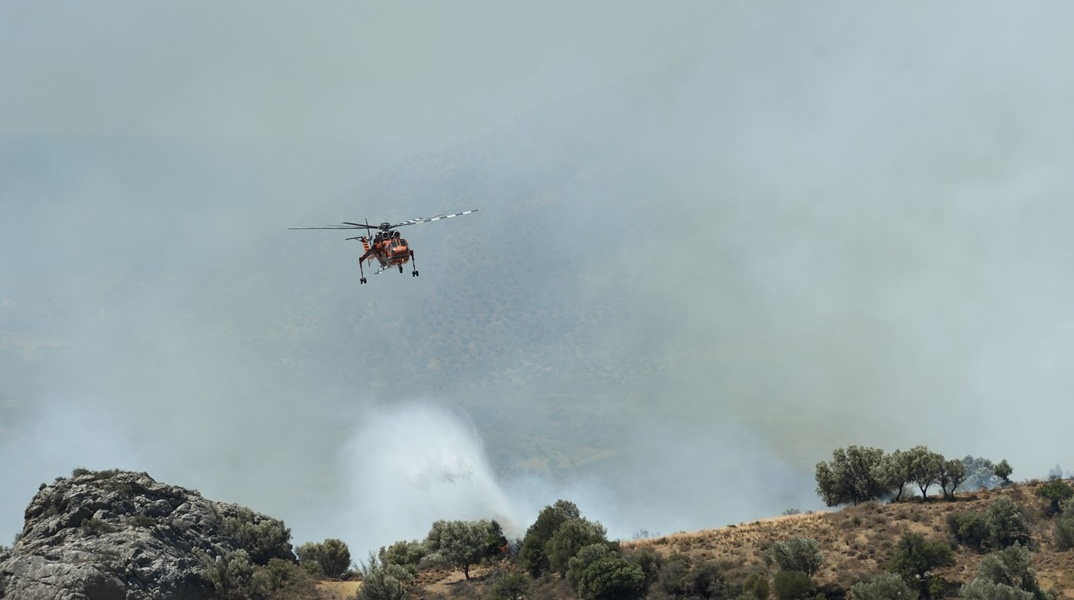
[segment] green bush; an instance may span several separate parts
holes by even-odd
[[[974,511],[951,512],[947,518],[947,525],[953,539],[960,544],[979,551],[983,549],[989,538],[989,530],[984,517],[981,513]]]
[[[819,542],[812,538],[797,536],[785,540],[777,541],[764,551],[763,555],[766,563],[770,565],[775,564],[780,571],[801,571],[811,576],[817,573],[823,564],[824,558]]]
[[[344,578],[349,572],[351,565],[351,557],[348,546],[340,540],[330,538],[320,543],[308,542],[298,547],[296,551],[300,564],[312,572],[320,574],[325,577],[336,579]],[[311,569],[306,565],[316,566]]]
[[[607,552],[605,555],[588,564],[577,577],[579,596],[584,600],[632,600],[643,597],[645,591],[644,586],[645,574],[640,566],[619,556],[617,552]]]
[[[589,521],[583,518],[573,518],[565,521],[557,528],[546,544],[545,552],[547,556],[550,570],[561,575],[565,575],[569,566],[569,562],[581,548],[594,544],[607,544],[606,530],[601,524]]]
[[[742,593],[739,600],[768,600],[770,593],[769,579],[762,574],[754,572],[747,575],[742,584]]]
[[[490,593],[490,600],[521,600],[525,597],[529,590],[531,580],[527,574],[520,572],[511,572],[499,578],[494,584]]]
[[[962,586],[959,592],[959,598],[963,600],[1034,600],[1034,594],[1005,584],[998,584],[981,579],[976,579],[968,584]]]
[[[1058,550],[1069,550],[1074,548],[1074,511],[1067,510],[1054,520],[1054,539]]]
[[[1009,496],[1000,496],[990,503],[985,512],[985,520],[990,542],[997,548],[1004,548],[1017,543],[1026,544],[1029,539],[1029,530],[1019,506]]]
[[[908,585],[900,575],[893,573],[883,573],[868,582],[857,583],[851,587],[851,595],[854,600],[917,600],[919,594]]]
[[[357,600],[406,600],[413,581],[413,576],[406,568],[398,565],[380,563],[371,555],[369,564],[363,568],[362,584],[357,595]]]
[[[258,565],[266,565],[271,558],[284,558],[289,559],[293,557],[290,541],[291,533],[282,521],[256,513],[246,507],[236,507],[233,514],[225,516],[221,519],[221,531],[227,536],[235,540],[239,546],[247,552],[251,561]]]
[[[776,596],[780,600],[797,600],[805,598],[813,591],[813,584],[811,578],[806,573],[799,571],[779,571],[773,578],[773,590]]]
[[[381,562],[388,564],[394,564],[410,568],[416,572],[417,567],[421,561],[429,552],[424,542],[415,541],[399,541],[394,543],[386,549],[382,547],[379,552],[379,558]]]

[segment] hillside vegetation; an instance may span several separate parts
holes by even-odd
[[[1058,532],[1063,513],[1053,514],[1051,501],[1041,491],[1056,482],[1069,487],[1068,481],[1055,479],[1048,482],[1031,481],[989,490],[960,491],[948,499],[915,497],[895,502],[868,501],[831,511],[804,513],[789,510],[782,516],[712,529],[616,542],[598,541],[609,549],[597,553],[620,561],[621,573],[635,567],[639,584],[616,589],[610,578],[586,589],[573,569],[585,560],[587,541],[575,548],[575,558],[542,568],[527,552],[528,538],[547,524],[549,514],[578,509],[566,501],[546,508],[513,554],[485,560],[466,577],[459,571],[439,566],[412,569],[409,597],[440,598],[724,598],[742,600],[806,598],[886,597],[953,598],[1074,598],[1074,552]],[[911,596],[870,595],[861,584],[894,577],[936,548],[951,555],[948,563],[926,569],[922,575],[905,577]],[[1014,510],[1006,515],[998,530],[1014,534],[1012,542],[989,538],[986,528],[976,541],[957,528],[971,515],[987,519],[998,507]],[[817,562],[797,579],[787,574],[786,556],[779,558],[777,548],[785,549],[802,540],[815,543]],[[393,554],[405,546],[415,547],[419,542],[402,542],[380,553],[381,566],[393,562]],[[574,518],[602,534],[600,527],[577,514]],[[359,594],[359,598],[389,597]],[[922,554],[908,557],[908,549]],[[548,542],[549,554],[556,543]]]

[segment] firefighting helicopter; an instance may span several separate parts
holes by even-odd
[[[368,283],[364,273],[363,263],[368,261],[370,265],[375,257],[381,267],[373,274],[377,274],[394,266],[402,273],[404,264],[410,262],[412,266],[412,277],[419,276],[414,255],[407,242],[395,229],[399,227],[451,218],[476,212],[480,209],[474,209],[449,215],[443,214],[428,218],[412,219],[394,224],[383,222],[378,225],[371,225],[367,222],[363,224],[351,222],[343,222],[342,224],[323,227],[308,227],[288,228],[292,230],[343,230],[366,229],[367,235],[346,238],[346,240],[358,240],[363,244],[364,252],[359,259],[360,277],[360,284]],[[377,232],[370,236],[373,231]]]

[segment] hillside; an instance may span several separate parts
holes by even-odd
[[[762,550],[773,542],[795,536],[809,537],[820,541],[827,562],[814,579],[819,586],[834,586],[845,589],[857,581],[866,580],[882,570],[893,556],[896,542],[904,532],[918,533],[930,539],[948,540],[950,536],[946,519],[953,511],[983,511],[993,499],[1003,496],[1010,497],[1020,506],[1030,527],[1035,570],[1042,588],[1060,591],[1059,598],[1074,598],[1074,551],[1056,551],[1052,539],[1052,522],[1043,515],[1044,502],[1032,494],[1041,483],[1015,484],[1009,488],[960,493],[953,502],[933,498],[924,504],[917,499],[895,503],[870,502],[833,511],[790,515],[691,533],[681,533],[653,539],[625,543],[628,548],[652,548],[664,554],[683,553],[699,559],[713,559],[729,566],[729,572],[746,572],[763,568]],[[983,553],[961,547],[956,549],[957,565],[942,570],[940,574],[952,581],[967,582],[972,579]]]
[[[823,566],[813,579],[817,591],[827,598],[842,598],[853,584],[871,579],[885,570],[895,553],[898,540],[906,532],[919,534],[930,540],[951,541],[946,518],[956,511],[984,511],[991,502],[1000,497],[1012,498],[1021,510],[1029,527],[1032,562],[1041,589],[1055,592],[1058,599],[1074,598],[1074,550],[1056,551],[1053,539],[1053,522],[1042,513],[1046,502],[1033,495],[1041,482],[1028,482],[1001,489],[961,492],[951,501],[933,498],[924,503],[917,499],[892,503],[870,502],[837,510],[787,515],[711,529],[622,542],[624,556],[651,549],[666,558],[675,555],[687,555],[694,564],[714,561],[733,599],[736,589],[751,572],[772,575],[774,569],[765,565],[761,552],[775,542],[797,536],[819,540],[825,560]],[[426,598],[486,598],[490,588],[504,572],[517,569],[508,562],[493,566],[469,583],[463,581],[460,573],[430,572],[419,578]],[[974,579],[977,567],[985,553],[956,545],[955,552],[956,564],[934,573],[952,583],[951,593],[957,597],[957,587]],[[529,598],[577,597],[557,577],[531,582]],[[649,597],[666,597],[651,589]]]

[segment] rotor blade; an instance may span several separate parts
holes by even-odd
[[[287,228],[290,230],[348,230],[355,229],[358,227],[338,225],[333,226],[317,227],[297,227]]]
[[[349,222],[344,222],[344,224],[357,228],[372,229],[377,229],[380,227],[366,224],[361,224]]]
[[[411,219],[389,227],[393,228],[406,225],[424,223],[465,215],[479,211],[479,208],[458,213],[447,215],[442,214],[433,217],[418,219]]]

